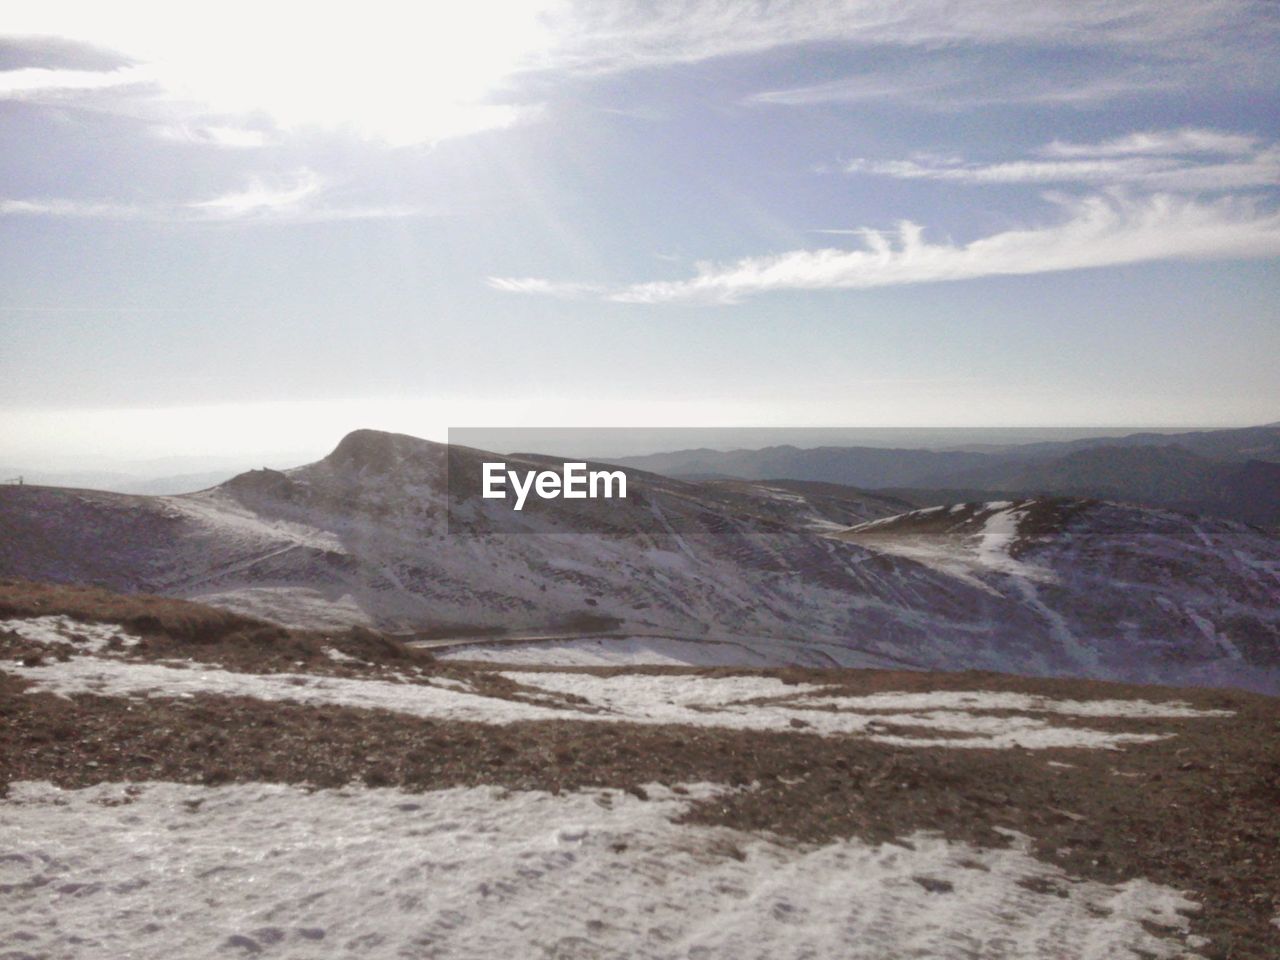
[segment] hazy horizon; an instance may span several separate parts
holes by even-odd
[[[1139,433],[1171,434],[1221,429],[1214,426],[1166,426],[1132,425],[1115,427],[1080,426],[1064,427],[633,427],[621,429],[582,427],[488,427],[450,428],[433,436],[402,430],[391,431],[438,442],[450,442],[500,453],[532,452],[595,459],[635,456],[699,448],[726,451],[789,445],[803,449],[838,446],[939,450],[1068,441],[1100,437],[1121,437]],[[26,483],[97,488],[122,492],[170,492],[154,484],[193,478],[209,486],[240,472],[263,467],[283,470],[320,460],[334,449],[348,429],[315,446],[137,457],[67,453],[39,455],[22,459],[0,450],[0,482],[11,482],[21,475]],[[173,490],[187,488],[179,482]]]

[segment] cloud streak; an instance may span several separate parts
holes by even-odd
[[[858,158],[845,165],[848,173],[877,175],[906,180],[928,180],[972,184],[1021,184],[1042,185],[1058,183],[1135,186],[1154,191],[1190,192],[1274,187],[1280,184],[1280,145],[1261,143],[1252,136],[1197,129],[1144,132],[1096,144],[1050,143],[1030,157],[985,164],[927,157],[901,160],[871,160]]]
[[[0,199],[0,216],[46,216],[53,217],[120,220],[127,219],[141,219],[145,212],[144,208],[132,205],[108,202],[99,202],[60,198],[41,199]]]
[[[799,107],[829,104],[856,104],[889,102],[927,111],[952,111],[991,106],[1060,106],[1085,108],[1134,94],[1174,89],[1181,84],[1176,71],[1165,65],[1160,69],[1080,67],[1065,72],[1047,73],[981,57],[970,49],[962,55],[928,51],[923,62],[905,65],[896,61],[875,70],[821,83],[759,92],[745,99],[745,104]]]
[[[1258,29],[1258,6],[1248,0],[1218,0],[1214,3],[1172,5],[1159,0],[1039,0],[1030,16],[1025,0],[973,0],[961,5],[942,0],[899,0],[891,4],[870,0],[794,0],[765,4],[744,4],[728,0],[706,0],[658,6],[643,0],[625,2],[581,2],[556,5],[544,15],[554,41],[547,55],[549,62],[601,70],[701,60],[802,44],[840,42],[857,44],[934,47],[963,43],[991,44],[1052,43],[1076,47],[1112,47],[1133,54],[1143,49],[1159,50],[1165,55],[1205,58],[1242,35],[1246,24]]]
[[[216,125],[184,124],[155,124],[150,130],[158,139],[170,142],[237,150],[258,148],[266,146],[273,142],[271,137],[264,131],[247,127]]]
[[[369,219],[388,219],[422,215],[425,211],[407,207],[368,205],[347,206],[329,203],[323,199],[327,186],[325,181],[312,171],[303,169],[286,178],[271,180],[253,178],[246,187],[209,198],[185,203],[141,205],[66,198],[0,199],[0,216],[33,216],[63,218],[203,223],[293,223]]]
[[[579,299],[606,292],[607,288],[597,284],[554,281],[542,278],[526,277],[519,278],[501,277],[488,277],[487,284],[493,289],[509,293],[549,296],[565,299]]]
[[[146,86],[154,83],[154,75],[144,67],[129,66],[108,70],[63,69],[36,67],[0,71],[0,99],[23,100],[52,100],[63,99],[73,95]]]
[[[1280,19],[1261,5],[1243,0],[1177,5],[1139,0],[1090,0],[1083,2],[984,0],[949,5],[918,0],[891,4],[837,3],[826,6],[828,36],[818,36],[823,28],[817,12],[809,24],[813,39],[867,47],[899,47],[903,52],[886,61],[872,57],[856,71],[831,80],[763,91],[746,98],[746,103],[803,107],[817,104],[891,102],[931,111],[950,111],[994,105],[1063,106],[1083,109],[1121,98],[1170,90],[1247,87],[1271,74],[1270,53],[1280,32]],[[793,24],[790,30],[776,29],[777,37],[803,35],[803,24]],[[675,51],[693,44],[695,33],[672,41]],[[732,29],[719,42],[726,51],[734,44]],[[1045,58],[1045,50],[1069,52],[1071,56]]]
[[[194,202],[186,205],[200,217],[216,220],[229,220],[300,213],[321,190],[323,183],[322,179],[312,171],[303,169],[292,178],[293,182],[282,184],[269,184],[260,179],[253,179],[247,188],[226,193],[210,199]]]
[[[1197,128],[1182,128],[1173,130],[1142,131],[1094,144],[1055,141],[1038,150],[1041,155],[1053,157],[1095,157],[1162,156],[1186,154],[1250,154],[1258,150],[1259,138],[1250,135]]]
[[[643,304],[694,302],[730,304],[757,295],[784,291],[853,290],[1000,276],[1026,275],[1167,260],[1244,259],[1280,256],[1280,213],[1263,211],[1254,204],[1234,198],[1208,203],[1173,195],[1158,195],[1136,199],[1120,193],[1056,200],[1065,215],[1056,223],[1006,231],[962,244],[928,241],[920,225],[905,221],[894,231],[864,229],[861,249],[796,250],[774,255],[746,258],[727,265],[701,264],[694,278],[640,283],[607,291],[601,296],[613,302]],[[517,292],[557,295],[558,284],[550,283],[542,290],[530,284]]]

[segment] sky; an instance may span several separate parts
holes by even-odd
[[[323,454],[350,428],[375,427],[437,438],[462,426],[1227,426],[1280,420],[1280,7],[1270,0],[1112,0],[544,2],[437,4],[90,3],[49,1],[0,9],[0,465],[34,466],[152,458]]]

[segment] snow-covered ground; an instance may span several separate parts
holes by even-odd
[[[1054,723],[1055,716],[1184,718],[1230,715],[1221,711],[1196,710],[1183,703],[1153,703],[1135,700],[1070,701],[1008,693],[967,692],[844,694],[816,684],[787,684],[773,677],[623,674],[604,678],[595,674],[509,671],[503,675],[531,690],[525,701],[486,696],[453,679],[419,673],[406,678],[370,679],[295,673],[247,674],[197,662],[155,663],[82,655],[36,665],[8,663],[0,668],[31,680],[30,691],[74,695],[190,697],[194,695],[247,696],[268,701],[388,710],[424,718],[495,724],[548,720],[664,724],[765,731],[803,730],[826,736],[862,736],[881,743],[918,747],[1046,749],[1058,747],[1111,748],[1158,739],[1167,734],[1125,732]],[[29,630],[23,621],[10,621],[18,633],[40,642],[61,643],[40,620]]]
[[[27,640],[53,647],[64,647],[71,651],[94,653],[108,652],[113,641],[118,648],[137,645],[139,638],[114,624],[88,622],[62,615],[15,618],[0,621],[0,631],[7,631],[15,633]]]
[[[930,691],[910,693],[877,693],[856,697],[858,709],[895,711],[910,710],[1007,710],[1034,713],[1054,713],[1082,717],[1178,718],[1232,716],[1232,711],[1194,708],[1181,701],[1152,702],[1143,700],[1098,699],[1094,700],[1067,700],[1009,692]],[[849,698],[824,697],[809,697],[803,702],[812,706],[846,706]]]
[[[802,649],[795,644],[770,638],[738,636],[733,639],[687,639],[675,637],[634,635],[491,643],[469,641],[446,647],[432,646],[432,652],[439,659],[508,664],[570,667],[610,666],[775,667],[801,663],[812,666],[887,669],[901,668],[901,661],[848,646],[815,642]]]
[[[469,643],[447,648],[435,654],[440,659],[512,664],[575,666],[679,665],[692,666],[779,666],[776,659],[748,644],[659,637],[628,636],[555,640],[524,643]]]
[[[1191,957],[1202,942],[1189,935],[1185,913],[1197,907],[1177,890],[1139,879],[1115,886],[1075,879],[1033,858],[1021,837],[1008,849],[979,849],[928,834],[912,835],[908,846],[847,841],[803,847],[762,834],[672,822],[694,798],[712,795],[717,787],[694,786],[687,797],[651,785],[647,802],[615,790],[552,794],[475,788],[411,794],[392,789],[309,790],[264,784],[206,787],[163,783],[109,784],[72,791],[24,781],[0,805],[0,885],[6,891],[0,933],[7,956],[115,960],[119,958],[494,958],[846,958],[926,957],[1037,960],[1103,960],[1136,954],[1158,958]]]
[[[869,522],[854,528],[857,533],[869,533],[888,538],[875,540],[872,547],[897,556],[906,557],[996,595],[1001,592],[984,578],[994,572],[1036,581],[1053,581],[1054,573],[1046,567],[1021,561],[1011,555],[1010,549],[1027,514],[1026,505],[1016,506],[1008,501],[995,501],[984,504],[957,504],[950,508],[935,507]],[[935,520],[942,513],[956,518],[956,532],[914,532],[913,526],[915,522]]]

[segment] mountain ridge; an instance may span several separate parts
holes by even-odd
[[[751,482],[691,482],[633,473],[634,497],[591,517],[590,530],[560,502],[520,518],[520,534],[494,522],[498,503],[474,500],[449,515],[449,448],[413,437],[362,430],[343,439],[325,459],[285,471],[253,470],[210,490],[182,496],[145,497],[33,487],[0,487],[0,574],[196,599],[286,623],[320,628],[365,625],[403,634],[480,630],[615,636],[662,636],[729,644],[758,663],[974,669],[1280,689],[1280,613],[1272,602],[1280,576],[1280,541],[1238,524],[1112,504],[1070,501],[1071,522],[1044,524],[1054,501],[1029,500],[1012,507],[955,505],[956,519],[982,517],[984,527],[924,542],[924,555],[868,534],[857,525],[902,515],[901,502]],[[1116,570],[1112,581],[1086,575],[1091,568]],[[480,451],[453,451],[471,459],[498,456]]]
[[[1109,497],[1147,505],[1171,507],[1243,521],[1273,531],[1280,531],[1280,426],[1266,426],[1170,434],[1138,433],[1126,436],[994,447],[983,450],[919,450],[864,447],[769,447],[758,450],[717,451],[701,449],[618,459],[618,463],[686,477],[738,477],[755,480],[796,480],[841,483],[894,496],[897,490],[915,490],[913,497],[943,503],[947,491],[988,491],[1001,494]]]

